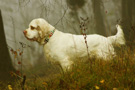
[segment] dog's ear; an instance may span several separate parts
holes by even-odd
[[[40,38],[43,38],[48,35],[43,31],[41,30],[38,31]]]
[[[43,32],[40,30],[39,29],[39,34],[40,38],[44,38]]]
[[[38,31],[40,38],[44,38],[45,34],[44,36],[43,30],[39,27],[41,26],[37,26],[36,29]]]

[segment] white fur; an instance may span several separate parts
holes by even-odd
[[[42,33],[44,37],[46,35],[52,30],[54,30],[54,27],[46,22],[44,19],[34,19],[30,24],[28,29],[26,29],[26,30],[28,34],[25,35],[26,37],[31,39],[33,38],[37,38],[37,40],[34,40],[44,45],[44,52],[47,60],[51,60],[53,62],[59,62],[63,69],[68,68],[70,67],[73,62],[74,59],[77,58],[87,58],[88,54],[87,55],[87,50],[85,41],[83,35],[77,35],[66,33],[64,33],[55,29],[55,31],[54,33],[47,43],[44,42],[44,38],[41,39],[41,35]],[[90,55],[90,59],[92,57],[100,58],[99,59],[109,60],[113,58],[116,54],[114,48],[114,46],[120,46],[125,44],[125,41],[123,32],[120,26],[121,25],[116,25],[117,30],[117,34],[113,36],[107,37],[106,37],[99,35],[96,34],[88,35],[87,36],[88,51]],[[35,26],[35,27],[39,26],[42,30],[43,31],[37,30],[31,30],[30,26]]]

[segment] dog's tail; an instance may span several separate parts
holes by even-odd
[[[110,37],[110,41],[111,39],[112,44],[119,46],[121,45],[125,45],[125,40],[123,31],[120,25],[117,24],[116,26],[117,30],[117,34],[113,36]]]

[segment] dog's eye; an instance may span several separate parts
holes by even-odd
[[[31,29],[32,30],[36,28],[32,26],[31,27],[30,25]]]

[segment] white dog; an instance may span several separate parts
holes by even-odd
[[[87,51],[86,44],[83,35],[77,35],[66,33],[61,32],[56,29],[51,25],[43,19],[39,18],[40,19],[36,19],[32,20],[30,24],[29,23],[29,28],[25,30],[23,32],[25,36],[28,40],[36,41],[43,45],[44,45],[44,52],[47,60],[50,60],[56,62],[56,61],[59,62],[63,69],[69,68],[73,62],[74,59],[77,58],[87,58],[89,52],[89,57],[95,57],[100,59],[109,60],[113,58],[116,54],[114,48],[114,46],[118,46],[125,45],[125,41],[123,32],[120,26],[121,25],[116,25],[117,30],[117,34],[113,36],[107,37],[106,37],[99,35],[96,34],[88,35],[87,36],[88,52]]]

